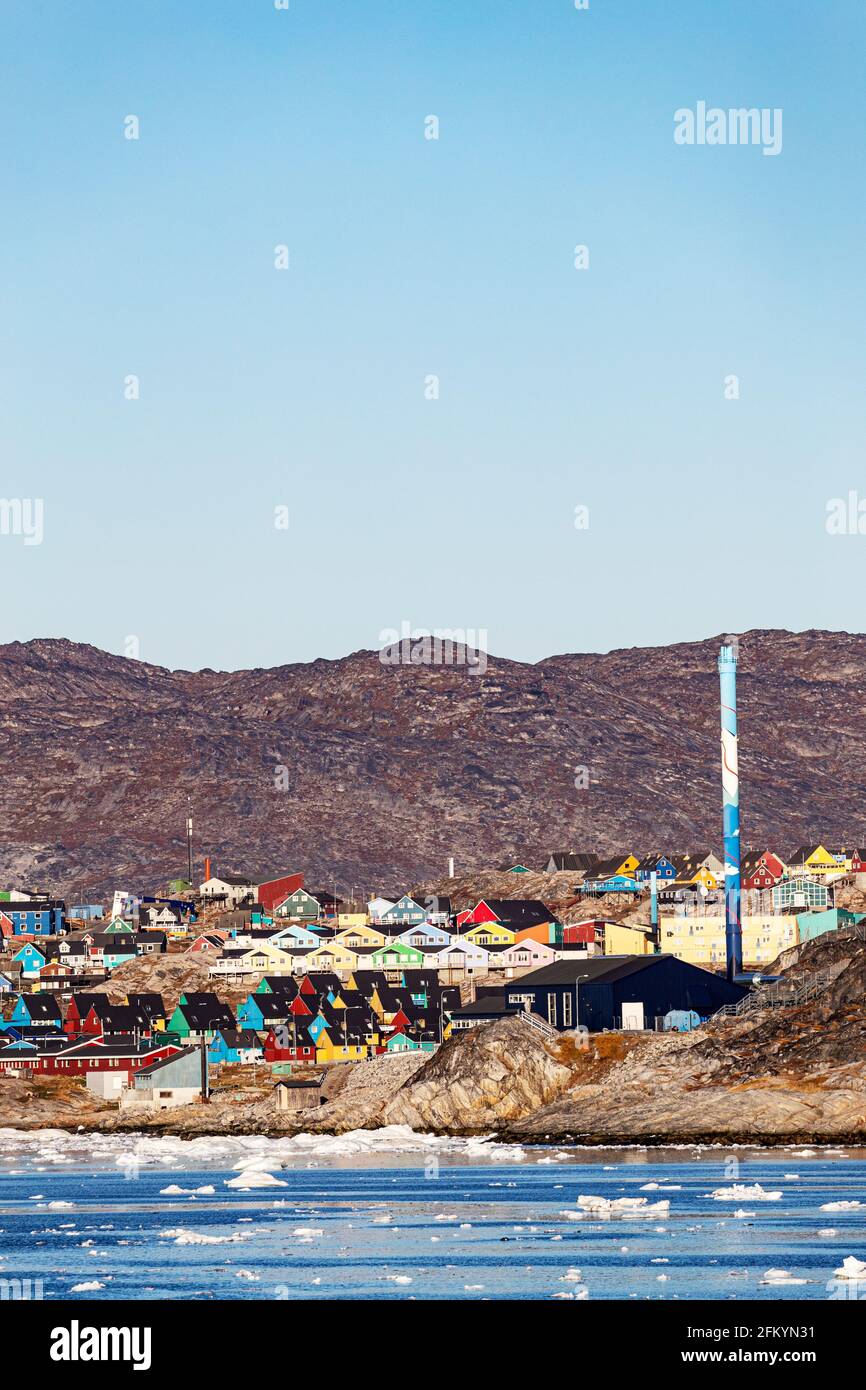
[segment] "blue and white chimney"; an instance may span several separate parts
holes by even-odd
[[[734,646],[725,645],[720,648],[718,667],[720,675],[724,858],[727,978],[731,980],[740,975],[743,969],[741,913],[741,865],[736,688],[737,659]]]

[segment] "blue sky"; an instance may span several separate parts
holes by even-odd
[[[864,458],[864,69],[866,12],[860,0],[691,0],[685,5],[563,0],[293,0],[287,13],[265,0],[4,1],[0,13],[2,328],[0,335],[1,497],[44,500],[43,544],[0,534],[0,641],[62,635],[120,653],[133,635],[142,659],[176,667],[276,665],[376,646],[385,628],[483,629],[491,652],[526,661],[555,652],[656,644],[757,627],[861,629],[866,536],[826,534],[827,501],[866,490]],[[783,148],[676,146],[672,113],[698,103],[783,109]],[[589,270],[573,269],[574,245],[589,246]],[[290,270],[274,269],[276,245],[289,246]],[[139,377],[140,400],[124,399],[124,379]],[[425,377],[440,377],[439,400],[425,400]],[[140,118],[140,139],[123,138],[128,114]],[[428,114],[439,118],[439,140],[423,138]],[[725,400],[724,381],[737,375],[741,398]],[[288,530],[273,525],[279,505],[289,506]],[[573,525],[579,505],[589,507],[589,529]]]

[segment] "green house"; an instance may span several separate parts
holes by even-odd
[[[370,958],[374,968],[385,969],[408,968],[417,968],[423,965],[424,956],[422,951],[401,940],[395,940],[384,945],[371,953]]]
[[[320,911],[320,904],[314,897],[303,889],[297,889],[276,907],[274,916],[281,919],[292,919],[304,922],[317,921]]]
[[[797,914],[796,918],[800,942],[811,940],[830,931],[843,930],[863,920],[864,914],[854,913],[845,909],[829,909]]]

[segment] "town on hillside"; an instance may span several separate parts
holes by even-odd
[[[152,895],[117,890],[110,903],[68,903],[31,889],[7,888],[0,896],[0,1076],[77,1078],[95,1095],[126,1110],[151,1111],[207,1102],[222,1068],[270,1068],[276,1109],[301,1109],[320,1104],[321,1081],[330,1065],[412,1053],[433,1053],[450,1038],[511,1013],[542,1032],[692,1031],[719,1013],[736,1011],[758,982],[770,986],[794,947],[830,932],[866,929],[866,858],[863,851],[815,844],[784,853],[771,848],[742,853],[742,959],[751,977],[726,975],[724,865],[713,852],[551,852],[541,864],[508,863],[472,877],[449,876],[426,888],[398,886],[370,897],[307,889],[302,870],[270,876],[206,869],[199,885],[177,878]]]

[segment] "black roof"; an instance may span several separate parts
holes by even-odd
[[[573,984],[585,976],[589,984],[600,982],[609,983],[653,966],[659,962],[672,957],[664,955],[636,956],[617,956],[588,957],[577,960],[560,961],[527,974],[507,984],[506,990],[546,985]]]
[[[455,1019],[476,1017],[485,1018],[492,1018],[497,1017],[510,1011],[503,996],[491,996],[477,999],[471,1003],[452,1011],[451,1017]]]
[[[544,865],[553,860],[557,870],[576,871],[588,871],[593,869],[595,865],[599,863],[599,856],[593,852],[554,852],[548,858]]]

